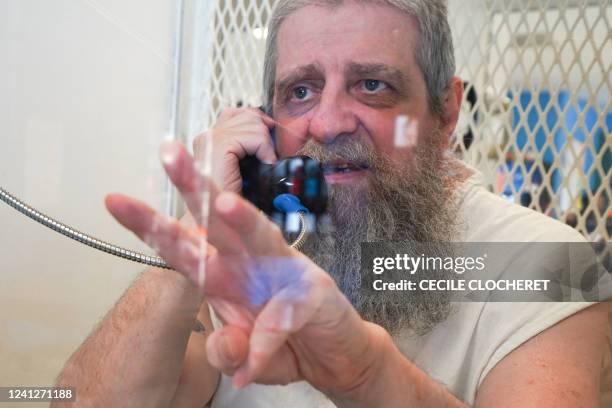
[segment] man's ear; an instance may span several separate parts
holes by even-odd
[[[459,116],[460,108],[463,98],[463,83],[461,79],[456,76],[452,78],[443,103],[443,113],[441,119],[442,128],[447,141],[449,139],[456,127]]]

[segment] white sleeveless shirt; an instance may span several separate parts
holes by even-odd
[[[455,304],[455,312],[425,336],[397,338],[396,343],[403,354],[431,377],[468,405],[473,405],[478,388],[492,368],[509,353],[529,339],[564,319],[589,306],[589,303],[505,303],[463,302]],[[573,229],[544,215],[508,202],[486,190],[480,180],[480,174],[476,173],[463,184],[458,193],[461,236],[460,242],[522,242],[526,245],[531,242],[584,242],[583,237]],[[329,408],[335,405],[305,381],[284,386],[251,385],[239,391],[233,388],[230,378],[223,375],[211,404],[213,408]],[[602,406],[612,406],[612,374],[607,367],[602,383]],[[216,328],[221,325],[213,314],[213,322]],[[604,365],[610,366],[610,349]],[[612,345],[610,333],[607,341]]]

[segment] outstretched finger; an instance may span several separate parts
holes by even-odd
[[[209,197],[214,200],[219,193],[219,189],[208,178],[204,177],[198,168],[196,162],[186,149],[178,142],[170,141],[162,143],[159,150],[160,158],[166,172],[175,186],[181,194],[189,210],[198,224],[202,222]]]
[[[225,252],[239,253],[244,251],[238,235],[210,212],[209,206],[219,195],[220,191],[211,178],[207,177],[200,172],[194,159],[184,147],[179,142],[164,142],[160,148],[160,158],[169,177],[180,193],[197,224],[208,228],[211,234],[218,237],[217,241],[221,241],[231,243],[231,245],[224,245],[229,249]]]
[[[198,283],[197,273],[202,261],[201,244],[203,237],[198,235],[195,231],[186,229],[176,220],[160,214],[145,204],[135,199],[119,194],[111,194],[106,197],[105,203],[108,210],[118,222],[138,236],[141,240],[152,248],[174,269],[189,277],[194,283]]]
[[[287,244],[279,227],[270,220],[252,204],[247,201],[235,193],[228,192],[224,192],[219,195],[214,204],[214,209],[215,215],[220,217],[226,226],[230,228],[241,240],[246,250],[253,256],[270,256],[291,257],[292,253],[290,248]],[[217,243],[212,243],[221,251],[221,247],[217,246]]]

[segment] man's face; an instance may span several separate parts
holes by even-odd
[[[416,20],[390,7],[381,5],[367,5],[347,1],[337,8],[307,6],[289,16],[281,26],[278,37],[278,58],[276,68],[274,115],[279,124],[276,129],[278,154],[283,157],[294,155],[309,141],[324,145],[331,144],[340,136],[350,136],[367,144],[380,155],[405,162],[411,150],[397,150],[394,144],[395,117],[405,115],[417,123],[418,143],[432,143],[420,135],[432,135],[438,124],[428,105],[427,91],[422,73],[416,63],[414,52],[419,35]],[[359,166],[328,174],[327,181],[331,184],[350,184],[360,179],[368,172]]]
[[[376,322],[392,332],[408,327],[424,332],[448,314],[448,297],[445,293],[397,298],[390,294],[374,294],[361,291],[360,258],[360,242],[443,242],[453,235],[456,212],[445,183],[443,141],[449,130],[430,112],[424,79],[413,54],[418,38],[417,24],[412,18],[388,6],[366,5],[347,0],[337,8],[308,6],[290,15],[281,26],[278,36],[278,54],[273,113],[276,120],[277,151],[281,157],[303,153],[325,164],[329,195],[328,212],[333,227],[309,234],[302,251],[335,278],[339,287],[365,319]],[[398,115],[406,115],[415,125],[411,147],[398,149],[395,145],[395,122]],[[442,243],[434,248],[438,255],[448,254],[448,248]],[[448,277],[445,270],[438,275],[427,274],[432,279]]]

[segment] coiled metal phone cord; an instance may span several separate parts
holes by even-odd
[[[114,245],[95,238],[59,222],[29,206],[0,187],[0,200],[4,202],[29,218],[71,239],[93,248],[116,256],[125,259],[143,264],[166,269],[172,269],[162,258],[154,256],[150,256]],[[301,212],[298,213],[300,221],[300,231],[298,237],[290,246],[299,250],[305,241],[306,236],[307,222],[305,217]]]

